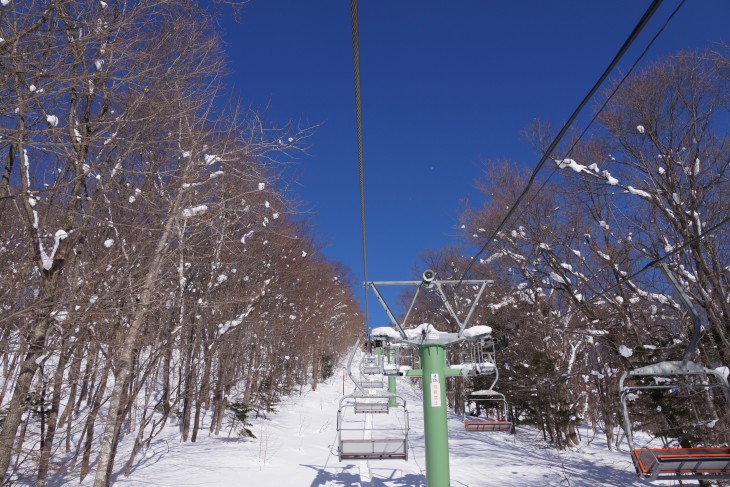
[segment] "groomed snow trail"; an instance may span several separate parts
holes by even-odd
[[[151,450],[142,453],[140,460],[129,476],[115,475],[114,485],[127,487],[156,486],[251,486],[304,487],[326,486],[411,487],[425,486],[425,470],[422,407],[419,393],[406,378],[398,378],[399,393],[407,398],[411,424],[409,460],[355,461],[339,462],[336,453],[336,419],[339,400],[343,391],[343,374],[341,370],[315,390],[287,398],[278,405],[276,413],[252,421],[256,439],[239,439],[234,432],[230,438],[207,436],[207,427],[202,430],[196,443],[180,443],[178,425],[172,424],[154,441]],[[652,485],[636,478],[628,453],[607,451],[604,437],[597,435],[589,447],[585,444],[578,450],[560,452],[546,446],[539,432],[521,427],[515,435],[464,431],[461,417],[449,415],[451,481],[453,487],[488,487],[563,486],[578,487],[611,486],[643,486]],[[134,434],[122,440],[116,470],[120,471]],[[77,478],[56,479],[55,485],[78,483]],[[344,385],[346,394],[352,392],[355,386],[346,378]],[[80,485],[91,485],[92,479],[88,478]],[[582,435],[590,434],[589,430],[581,430]]]

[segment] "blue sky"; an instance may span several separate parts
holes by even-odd
[[[360,2],[360,42],[369,280],[401,280],[414,278],[420,266],[418,256],[422,250],[456,243],[456,217],[465,200],[478,205],[478,196],[472,187],[485,159],[505,158],[533,168],[539,159],[520,134],[535,117],[562,125],[614,56],[649,4],[648,0],[587,1],[505,1],[364,0]],[[270,124],[282,125],[291,120],[303,125],[318,126],[307,154],[299,158],[290,172],[298,177],[293,189],[313,215],[327,256],[351,266],[358,284],[363,281],[349,4],[348,0],[253,0],[244,10],[241,23],[224,21],[233,93],[245,103],[259,109]],[[730,0],[688,0],[651,50],[643,63],[678,50],[703,48],[723,39],[729,40]],[[626,70],[679,2],[666,0],[619,66]],[[373,298],[370,304],[373,326],[379,326],[383,319]]]

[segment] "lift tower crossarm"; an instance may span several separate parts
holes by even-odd
[[[434,287],[437,291],[449,313],[459,326],[459,331],[456,335],[456,341],[462,338],[464,332],[483,293],[487,286],[494,282],[490,280],[466,280],[462,281],[454,280],[424,280],[418,281],[374,281],[366,283],[366,286],[372,288],[375,294],[396,330],[404,341],[408,341],[408,338],[403,327],[407,321],[414,304],[422,287],[428,289]],[[399,322],[385,301],[377,286],[417,286],[417,288],[402,324]],[[458,317],[443,290],[442,285],[458,285],[461,284],[481,286],[463,322]]]
[[[407,337],[405,332],[401,324],[400,324],[383,298],[376,286],[382,284],[384,285],[393,284],[392,282],[370,282],[365,284],[372,289],[380,303],[383,308],[388,316],[391,322],[396,328],[402,339],[406,339]],[[410,307],[409,310],[410,313]]]

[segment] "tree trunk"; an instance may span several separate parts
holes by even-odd
[[[47,430],[41,450],[39,461],[37,481],[36,483],[37,487],[42,487],[45,485],[52,449],[52,445],[54,440],[58,422],[58,414],[63,386],[63,382],[64,370],[71,351],[66,349],[65,343],[61,343],[59,359],[54,378],[53,391],[52,395],[48,420]]]
[[[112,467],[113,447],[117,433],[117,419],[126,381],[129,374],[138,340],[141,333],[145,318],[151,302],[151,298],[168,242],[172,227],[181,209],[183,191],[179,191],[177,195],[163,230],[160,236],[147,273],[139,295],[139,303],[134,311],[131,325],[121,333],[120,348],[118,359],[118,369],[109,402],[109,413],[102,438],[102,443],[96,475],[94,482],[94,487],[107,487],[109,483],[109,471]]]
[[[5,478],[8,472],[17,432],[20,426],[22,415],[25,409],[25,405],[32,381],[39,366],[35,361],[44,353],[47,333],[50,326],[50,318],[41,318],[39,323],[34,327],[28,351],[21,365],[20,371],[13,391],[13,395],[7,409],[7,414],[0,435],[0,478]]]
[[[89,471],[90,458],[91,448],[93,444],[94,430],[94,425],[100,408],[103,402],[103,398],[111,366],[111,359],[107,359],[99,382],[98,389],[94,395],[93,404],[88,414],[84,430],[84,434],[80,438],[73,464],[78,455],[82,440],[86,435],[86,440],[82,457],[82,462],[80,476],[80,481],[83,481]]]

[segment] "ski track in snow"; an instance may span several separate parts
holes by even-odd
[[[139,453],[137,463],[127,478],[122,473],[136,432],[123,437],[116,459],[113,485],[126,487],[173,486],[242,486],[313,487],[317,486],[404,487],[426,487],[422,405],[419,392],[411,386],[408,379],[398,378],[399,393],[406,398],[410,415],[409,460],[338,461],[336,453],[336,421],[338,405],[343,389],[343,372],[340,368],[326,383],[320,383],[316,391],[307,391],[301,396],[287,397],[277,407],[277,412],[251,421],[256,439],[240,439],[234,431],[229,438],[227,429],[218,437],[208,436],[208,422],[200,430],[197,442],[181,443],[178,423],[171,423],[153,440],[150,450]],[[449,414],[450,475],[452,487],[597,486],[642,486],[653,485],[636,478],[628,452],[608,451],[603,433],[598,433],[589,446],[586,441],[592,434],[589,428],[581,428],[582,444],[577,450],[559,452],[545,443],[540,432],[530,428],[518,428],[516,435],[464,431],[461,416]],[[90,487],[93,483],[93,473],[80,483],[77,477],[55,478],[48,484],[52,487],[73,484]],[[348,377],[344,382],[346,394],[352,393],[354,387]],[[356,357],[352,371],[358,370]]]

